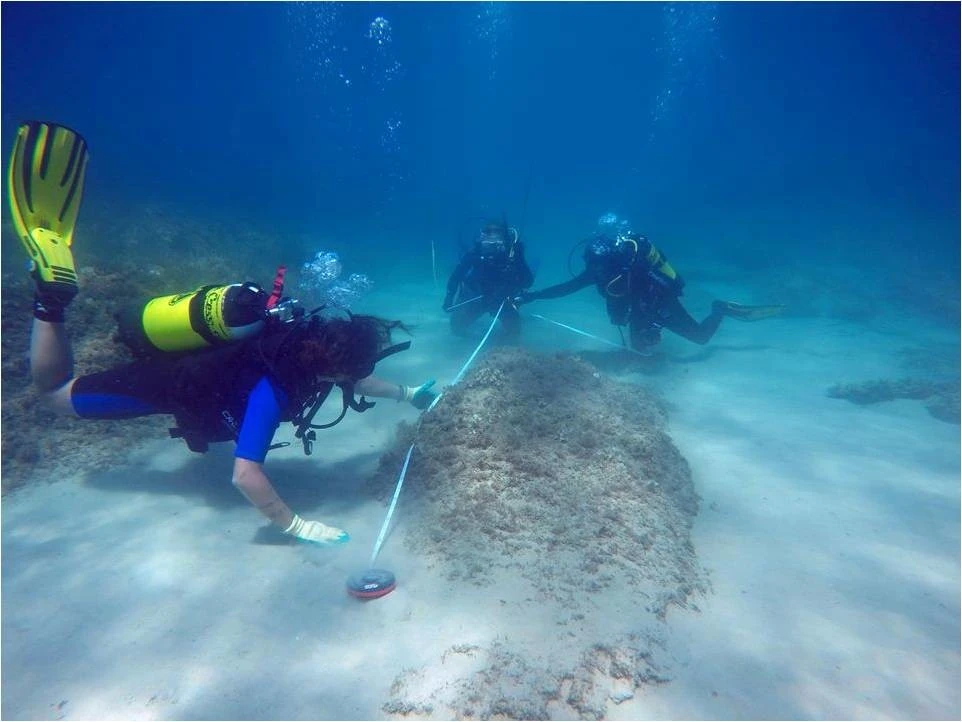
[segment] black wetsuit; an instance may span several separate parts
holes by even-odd
[[[566,282],[524,295],[524,302],[566,296],[594,284],[605,299],[609,317],[612,323],[619,326],[629,325],[631,346],[639,351],[660,342],[660,328],[666,328],[691,341],[700,344],[707,344],[719,326],[724,315],[716,309],[701,322],[696,321],[679,302],[685,282],[671,270],[669,274],[662,269],[670,267],[665,259],[645,237],[635,236],[639,251],[621,260],[613,258],[604,263],[590,265],[582,273]],[[658,258],[658,263],[651,263],[651,257]]]
[[[515,341],[520,337],[520,317],[516,308],[510,301],[533,283],[533,274],[524,258],[523,245],[519,242],[514,245],[513,253],[500,258],[484,258],[474,249],[465,254],[449,278],[444,303],[445,308],[481,296],[476,300],[454,309],[450,319],[452,331],[457,334],[463,334],[472,323],[484,313],[496,314],[504,299],[509,300],[504,306],[500,316],[506,336]]]

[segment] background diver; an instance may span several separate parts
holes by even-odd
[[[433,401],[432,381],[412,388],[372,377],[375,362],[398,347],[389,347],[392,329],[404,328],[400,322],[346,313],[344,317],[323,319],[316,314],[292,313],[286,319],[266,307],[275,298],[251,283],[204,288],[143,309],[143,328],[126,332],[128,343],[141,359],[97,373],[75,377],[69,340],[65,327],[65,309],[79,291],[71,246],[81,199],[88,154],[85,139],[65,126],[32,121],[19,127],[8,177],[14,226],[30,257],[36,288],[30,350],[30,369],[33,382],[53,411],[88,419],[119,419],[155,414],[173,414],[178,425],[171,435],[184,437],[193,451],[204,451],[209,442],[236,440],[232,484],[268,519],[289,535],[315,543],[338,543],[349,539],[345,531],[295,515],[277,493],[262,467],[279,422],[292,420],[308,454],[313,435],[312,415],[335,385],[343,391],[343,415],[349,407],[362,411],[370,405],[362,395],[409,401],[422,410]]]
[[[471,324],[484,313],[496,314],[502,303],[507,299],[500,316],[505,341],[516,344],[520,338],[520,316],[512,300],[533,283],[533,274],[524,257],[524,250],[516,229],[510,227],[503,221],[489,221],[482,229],[472,248],[466,252],[449,278],[442,306],[444,311],[451,313],[450,322],[453,334],[464,335]]]
[[[568,281],[533,292],[523,292],[515,300],[519,305],[537,300],[563,297],[594,284],[604,298],[611,323],[620,327],[629,325],[631,349],[644,353],[660,342],[663,327],[697,344],[706,344],[714,335],[725,316],[744,321],[758,320],[780,314],[785,307],[779,305],[747,306],[728,301],[714,300],[710,314],[700,322],[696,321],[682,305],[679,299],[683,292],[684,282],[661,252],[644,236],[623,229],[617,236],[600,232],[587,239],[584,255],[585,270]]]

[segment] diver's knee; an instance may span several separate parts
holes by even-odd
[[[60,415],[77,416],[76,411],[72,403],[72,388],[75,378],[70,378],[65,382],[54,388],[44,389],[38,387],[40,403],[44,409],[51,411]]]
[[[661,339],[661,332],[659,328],[652,327],[641,330],[633,330],[632,337],[632,345],[637,351],[645,348],[650,348],[660,343]]]

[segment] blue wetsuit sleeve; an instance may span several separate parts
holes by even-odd
[[[282,390],[272,384],[267,377],[262,377],[251,391],[237,440],[235,456],[259,463],[263,463],[281,419],[282,409],[286,404],[286,397]]]

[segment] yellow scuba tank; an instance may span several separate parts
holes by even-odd
[[[257,284],[249,282],[215,286],[204,286],[190,292],[159,297],[126,307],[116,314],[119,338],[137,355],[152,355],[192,351],[227,344],[255,336],[263,330],[267,317],[268,294]]]
[[[672,282],[680,282],[680,278],[667,259],[653,244],[649,244],[650,248],[646,258],[649,265],[652,269]]]

